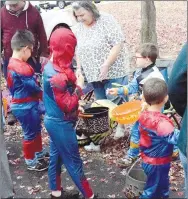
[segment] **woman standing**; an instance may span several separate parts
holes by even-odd
[[[113,16],[105,13],[99,13],[98,9],[92,2],[88,1],[79,1],[72,3],[73,13],[77,21],[80,22],[77,27],[75,33],[78,41],[76,54],[77,60],[77,76],[81,75],[81,67],[82,67],[88,82],[88,83],[92,83],[94,90],[95,97],[97,100],[102,99],[108,99],[112,101],[117,104],[122,103],[123,99],[119,97],[113,97],[106,94],[107,88],[112,88],[112,83],[116,83],[126,85],[128,82],[128,72],[129,62],[128,53],[127,49],[125,45],[125,39],[122,32],[120,25],[116,21]],[[123,125],[119,125],[116,132],[115,136],[120,137],[124,135],[124,131]],[[84,148],[90,150],[91,146]]]

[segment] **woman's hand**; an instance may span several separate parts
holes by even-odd
[[[76,74],[77,78],[77,80],[76,84],[81,88],[85,87],[84,86],[84,77],[80,72],[77,76]]]
[[[46,65],[49,59],[45,57],[40,57],[40,62],[42,66]]]
[[[80,75],[82,75],[81,68],[77,68],[76,73],[75,71],[76,78],[79,78]]]
[[[80,105],[79,104],[78,110],[79,112],[84,113],[84,108]]]
[[[110,66],[104,63],[101,67],[100,70],[100,76],[99,77],[101,81],[107,79],[107,78],[109,67]]]

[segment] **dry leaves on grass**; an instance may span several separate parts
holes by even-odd
[[[28,193],[31,195],[33,195],[37,193],[42,189],[41,185],[37,185],[34,187],[28,187]]]
[[[156,13],[156,27],[158,43],[160,50],[160,54],[163,57],[171,57],[175,59],[182,46],[187,40],[187,10],[186,1],[173,1],[175,2],[169,1],[155,1]],[[141,33],[140,35],[141,25],[141,1],[123,1],[119,3],[119,2],[107,4],[99,4],[97,5],[100,11],[106,12],[113,15],[122,27],[123,32],[125,36],[126,42],[131,53],[134,54],[136,46],[140,45],[140,41]]]

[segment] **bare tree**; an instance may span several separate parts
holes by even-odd
[[[156,11],[154,1],[150,0],[146,0],[141,2],[141,43],[151,42],[152,43],[157,44],[156,24]]]

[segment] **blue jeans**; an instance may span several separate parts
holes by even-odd
[[[93,85],[95,98],[97,100],[103,99],[107,99],[115,103],[116,104],[120,104],[124,101],[128,101],[127,98],[128,97],[121,98],[123,97],[117,96],[107,95],[106,92],[108,88],[112,88],[113,87],[112,83],[117,83],[123,85],[127,85],[128,83],[128,76],[125,76],[125,77],[113,79],[105,80],[96,82],[92,82],[92,87]]]
[[[188,198],[188,187],[187,189],[188,184],[188,180],[187,176],[188,172],[187,162],[187,158],[179,149],[179,154],[182,165],[184,170],[185,180],[185,198]]]

